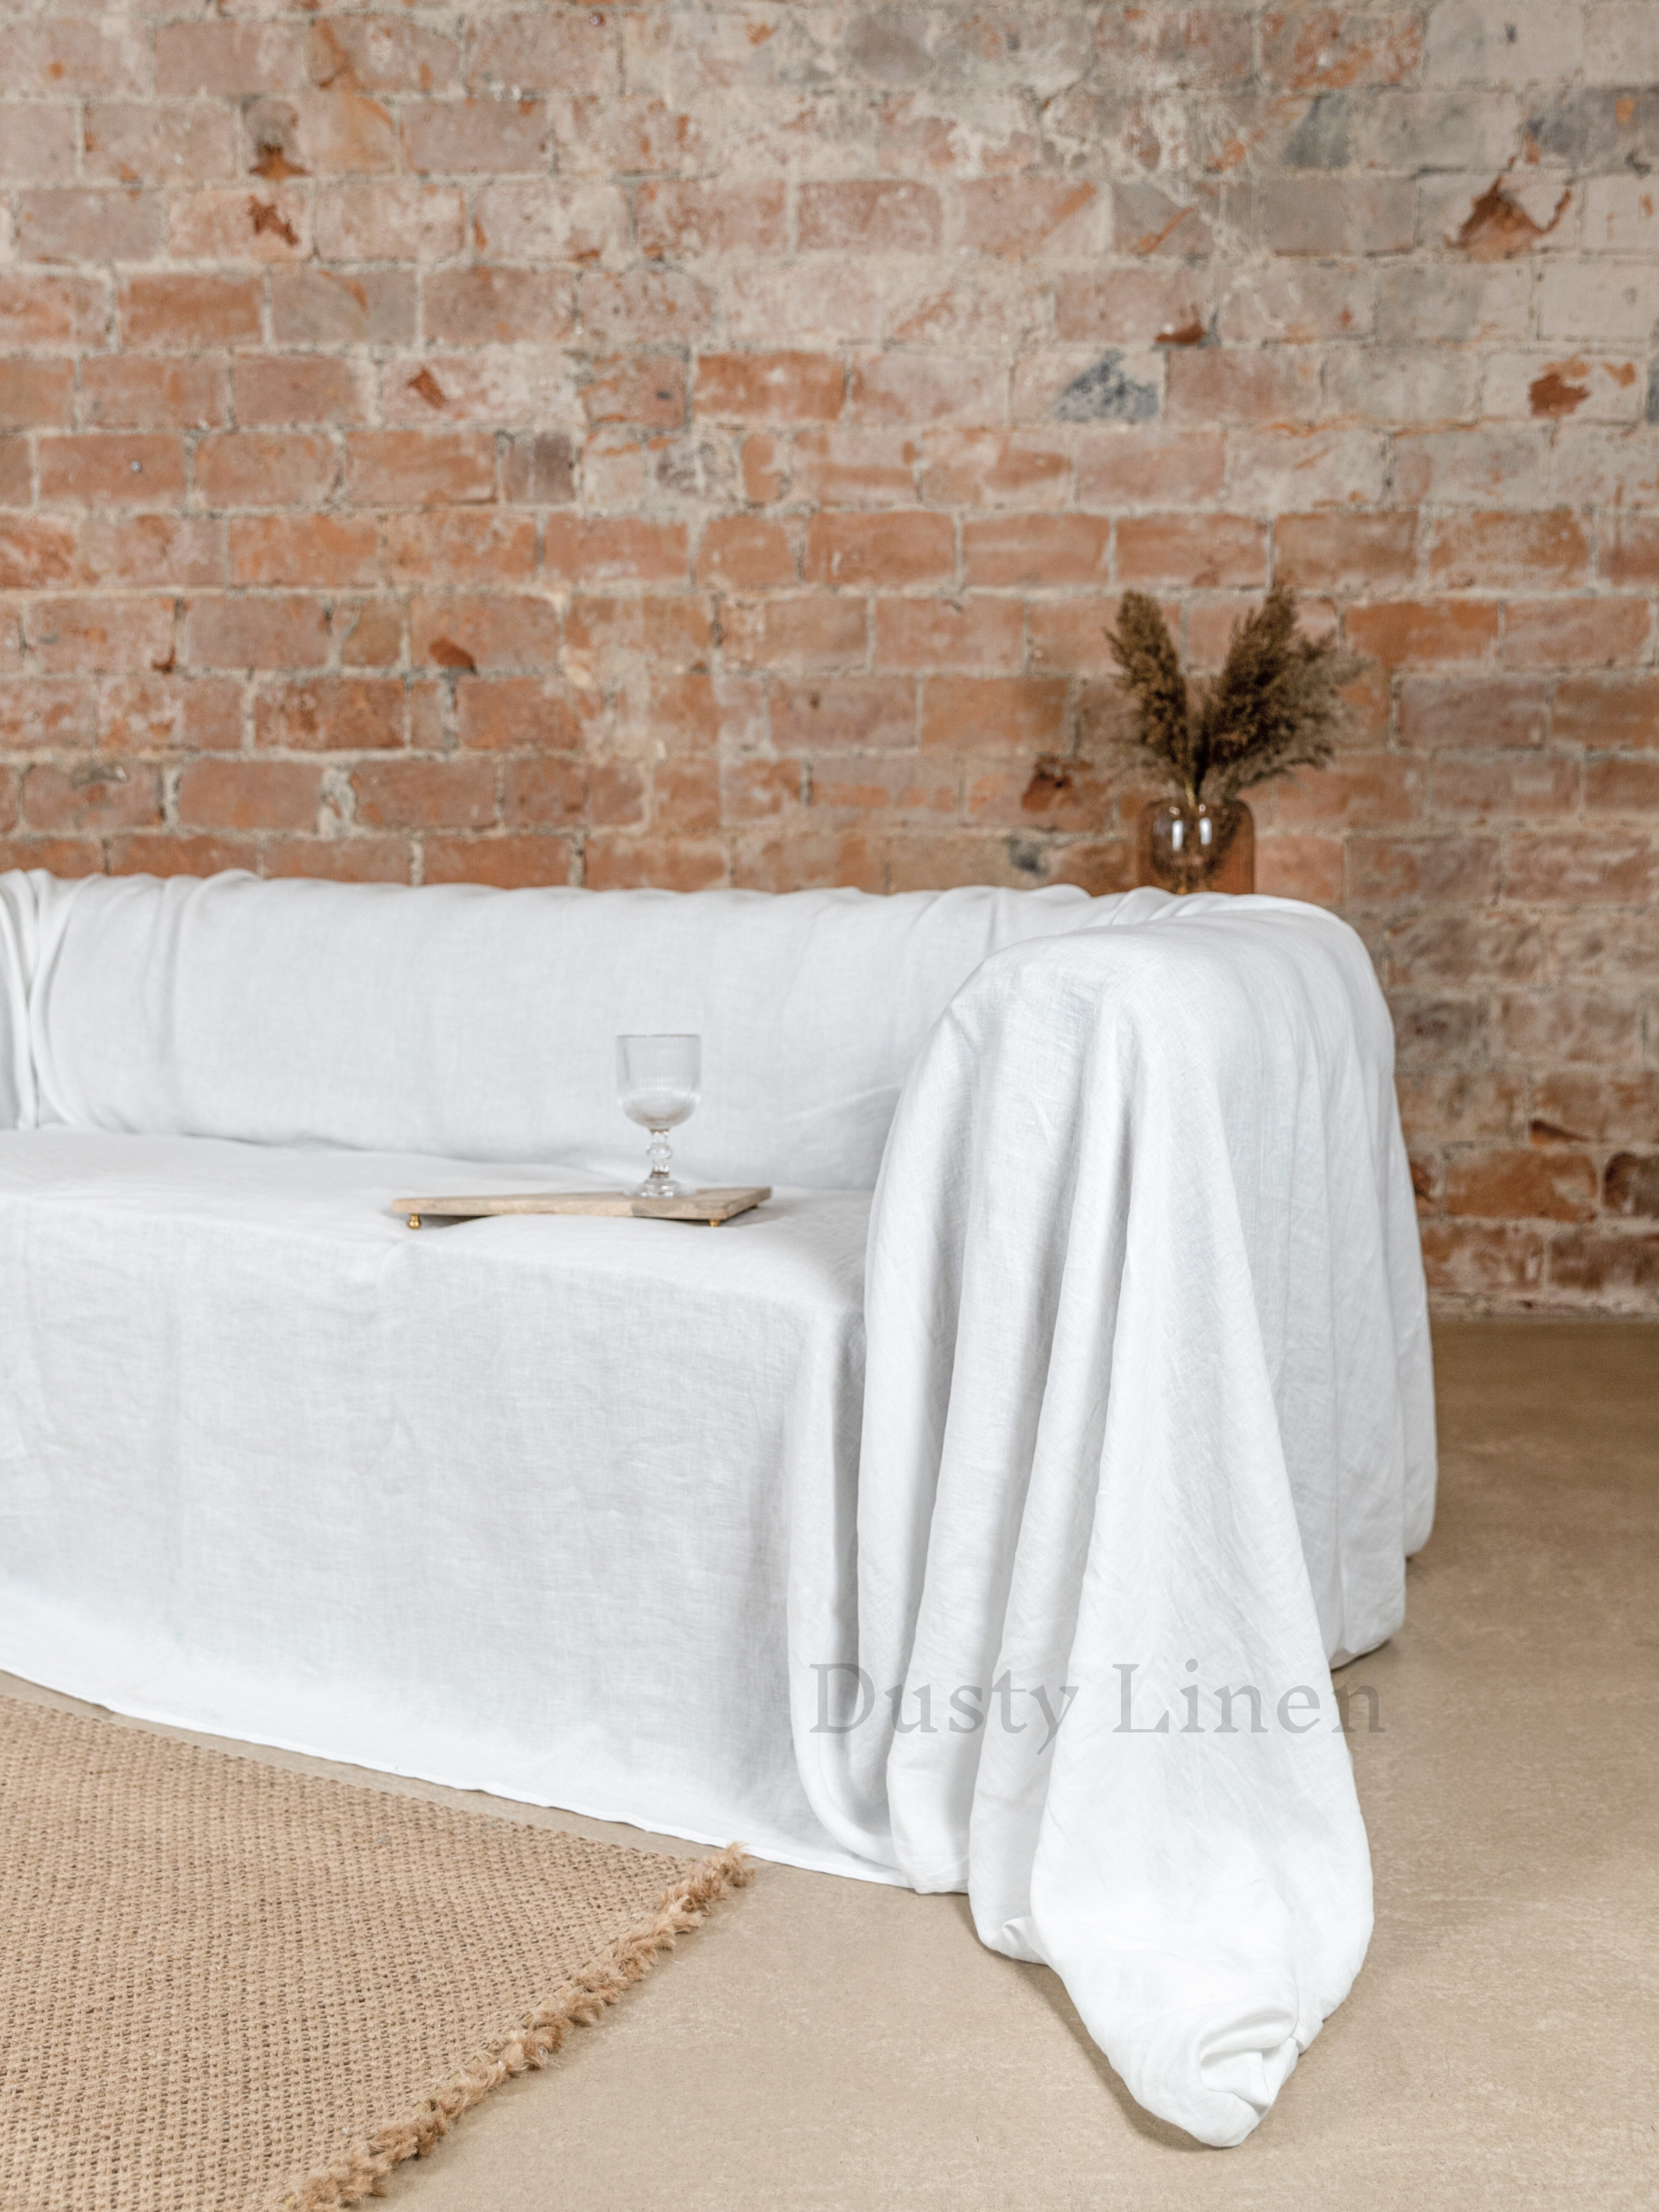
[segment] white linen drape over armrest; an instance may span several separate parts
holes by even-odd
[[[810,1500],[797,1522],[793,1678],[797,1750],[813,1807],[837,1839],[931,1889],[966,1886],[985,1941],[1059,1970],[1090,2030],[1141,2103],[1210,2144],[1237,2143],[1252,2129],[1361,1964],[1371,1925],[1369,1855],[1326,1662],[1374,1647],[1402,1617],[1404,1553],[1425,1539],[1434,1486],[1428,1347],[1421,1271],[1392,1086],[1392,1032],[1363,949],[1346,926],[1307,906],[1144,894],[1118,902],[1108,926],[993,956],[936,1025],[900,1104],[876,1194],[865,1291],[869,1363],[856,1498]],[[826,1721],[826,1667],[844,1667],[869,1714]]]

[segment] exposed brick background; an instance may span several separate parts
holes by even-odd
[[[1274,574],[1372,660],[1354,741],[1333,772],[1258,796],[1260,887],[1336,904],[1366,933],[1393,997],[1432,1280],[1442,1299],[1659,1309],[1659,6],[1647,0],[1443,0],[1435,6],[555,4],[353,12],[141,0],[119,15],[27,4],[8,16],[0,97],[0,864],[685,886],[1128,883],[1135,795],[1102,774],[1106,624],[1125,584],[1163,595],[1201,664]]]

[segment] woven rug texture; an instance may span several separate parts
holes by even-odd
[[[575,2022],[591,2022],[749,1870],[737,1849],[702,1861],[659,1855],[184,1745],[145,1730],[0,1697],[0,2207],[10,2212],[318,2212],[361,2200],[398,2161],[426,2149],[495,2083],[544,2061]]]

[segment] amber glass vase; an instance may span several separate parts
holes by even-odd
[[[1248,805],[1240,801],[1216,808],[1165,798],[1148,802],[1139,817],[1136,884],[1158,887],[1181,895],[1199,891],[1250,894],[1255,887],[1253,818]]]

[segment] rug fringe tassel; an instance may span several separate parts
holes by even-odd
[[[581,1970],[544,2005],[526,2015],[518,2029],[456,2070],[413,2110],[354,2143],[336,2160],[280,2199],[284,2212],[330,2212],[384,2193],[382,2182],[398,2163],[426,2153],[495,2086],[532,2068],[540,2067],[562,2047],[572,2024],[592,2025],[674,1945],[678,1937],[700,1926],[714,1901],[753,1880],[754,1870],[739,1844],[696,1863],[687,1876],[666,1891],[653,1917],[622,1935],[608,1954]]]

